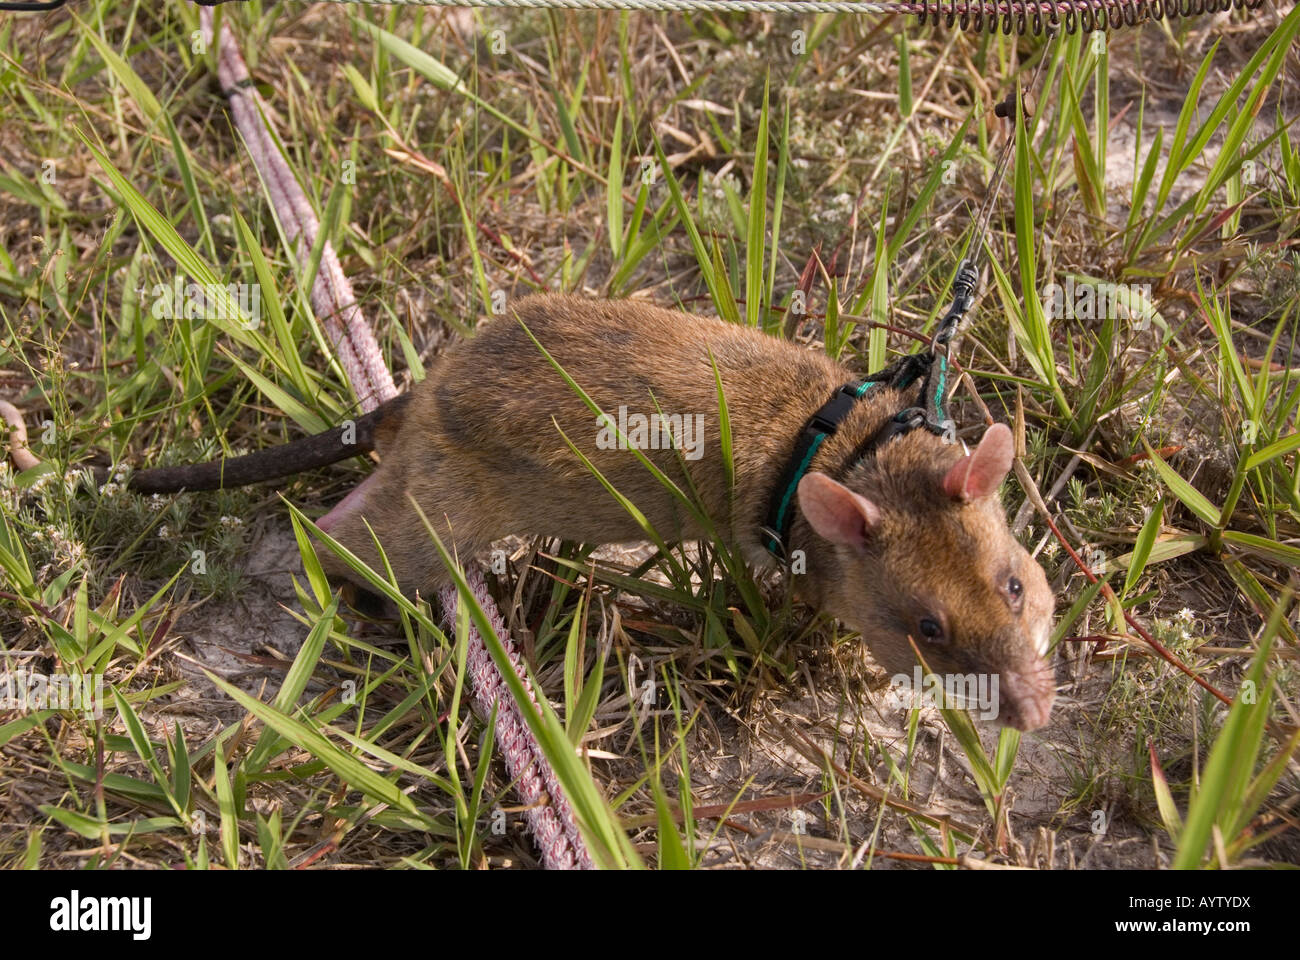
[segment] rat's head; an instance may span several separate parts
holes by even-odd
[[[875,459],[852,470],[843,484],[818,471],[805,475],[798,488],[799,508],[814,534],[808,550],[808,574],[802,585],[815,605],[860,631],[877,661],[890,672],[911,675],[917,662],[912,641],[932,672],[941,676],[998,675],[998,721],[1026,731],[1047,722],[1053,698],[1053,671],[1045,660],[1055,601],[1042,569],[1010,533],[996,490],[1011,468],[1014,452],[1010,429],[999,423],[988,429],[976,450],[968,455],[923,430],[894,440]]]

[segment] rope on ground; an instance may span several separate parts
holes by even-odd
[[[529,825],[547,867],[558,869],[591,868],[593,864],[564,793],[476,630],[470,628],[469,673],[475,704],[485,721],[496,710],[496,741],[527,810]],[[307,199],[274,140],[259,96],[252,87],[247,69],[230,29],[223,23],[218,53],[219,79],[230,100],[236,122],[271,197],[275,210],[291,240],[301,235],[308,250],[315,244],[320,225]],[[312,307],[321,317],[361,403],[367,412],[397,393],[378,346],[331,246],[326,240],[312,291]],[[472,568],[466,576],[517,674],[535,704],[535,696],[520,657],[480,573]],[[458,602],[454,587],[442,595],[444,613],[454,625]],[[212,11],[203,9],[201,23],[208,43],[212,37]]]

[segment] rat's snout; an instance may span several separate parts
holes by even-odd
[[[1016,669],[1003,669],[999,675],[999,705],[998,722],[1022,731],[1034,730],[1045,725],[1049,718],[1055,695],[1054,671],[1046,660],[1040,658],[1024,664]]]

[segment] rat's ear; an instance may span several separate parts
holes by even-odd
[[[803,477],[797,488],[800,509],[818,535],[833,543],[857,547],[864,546],[880,522],[879,509],[875,504],[820,472],[812,472]]]
[[[969,501],[993,494],[1010,471],[1014,457],[1014,445],[1010,428],[998,422],[987,429],[975,451],[962,458],[948,472],[943,479],[942,488],[947,495],[958,500]]]

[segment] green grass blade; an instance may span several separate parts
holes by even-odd
[[[1173,494],[1198,517],[1211,526],[1218,527],[1221,521],[1220,509],[1216,507],[1201,493],[1185,480],[1156,453],[1142,437],[1142,443],[1148,454],[1152,465]]]
[[[1151,510],[1138,535],[1128,565],[1122,596],[1129,596],[1144,571],[1160,529],[1163,518],[1163,501],[1159,501]]]

